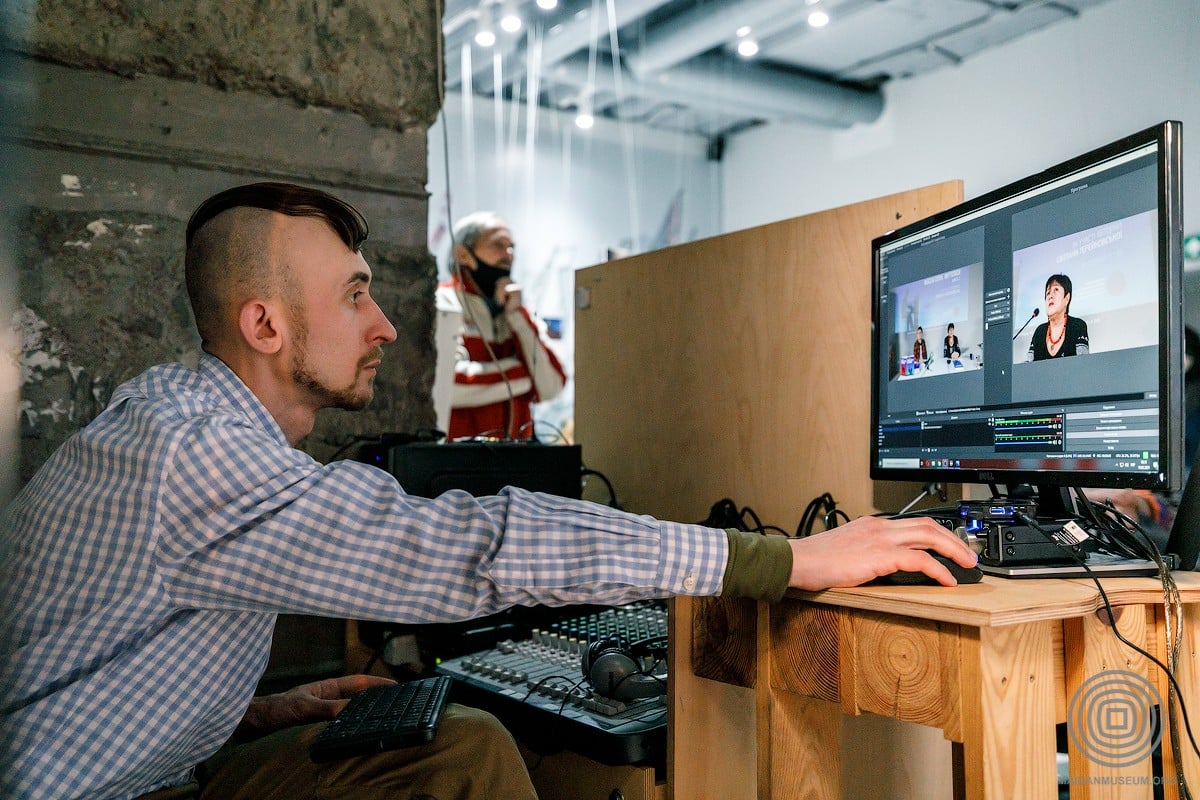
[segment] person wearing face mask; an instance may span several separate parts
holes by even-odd
[[[437,302],[441,310],[461,310],[461,329],[457,338],[455,374],[447,436],[451,440],[479,437],[507,439],[532,438],[531,403],[551,400],[563,390],[566,378],[562,365],[547,345],[545,331],[522,304],[521,289],[512,279],[514,245],[512,233],[506,222],[492,211],[476,212],[458,220],[453,229],[453,272],[450,279],[438,285]]]

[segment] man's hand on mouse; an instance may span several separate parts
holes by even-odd
[[[813,591],[829,588],[856,586],[898,571],[921,572],[943,585],[954,586],[958,584],[949,570],[924,551],[932,549],[968,569],[977,564],[977,554],[954,533],[927,517],[889,519],[868,516],[859,518],[826,532],[791,540],[793,561],[789,587]]]

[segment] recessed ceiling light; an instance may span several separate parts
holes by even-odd
[[[815,28],[820,28],[825,26],[829,23],[830,19],[829,15],[822,10],[814,10],[808,17],[807,21],[809,25]]]
[[[575,125],[579,128],[583,130],[591,129],[594,125],[594,118],[590,113],[582,112],[575,117]]]
[[[537,0],[538,7],[544,10],[551,10],[557,7],[557,0]]]
[[[493,26],[493,20],[492,11],[488,3],[485,2],[480,5],[476,22],[476,32],[474,38],[475,43],[483,48],[491,47],[495,44],[496,38]]]
[[[736,31],[736,36],[740,38],[746,37],[750,34],[751,30],[751,26],[740,26]]]
[[[759,50],[759,45],[754,39],[744,38],[737,44],[737,52],[744,58],[751,58],[758,54]]]
[[[500,21],[500,25],[503,30],[509,33],[516,33],[522,28],[522,20],[516,8],[515,3],[511,0],[507,0],[504,4]]]

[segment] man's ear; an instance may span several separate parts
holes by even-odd
[[[462,244],[456,244],[454,248],[454,255],[456,264],[473,270],[476,266],[475,261],[472,257],[468,248]]]
[[[273,303],[260,300],[250,300],[243,305],[239,314],[238,322],[242,337],[253,350],[265,354],[272,355],[282,350],[284,333],[282,315]]]

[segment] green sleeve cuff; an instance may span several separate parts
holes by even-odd
[[[770,535],[727,529],[729,555],[723,578],[721,596],[744,597],[771,602],[779,601],[787,589],[792,567],[792,552],[787,538],[779,535]]]

